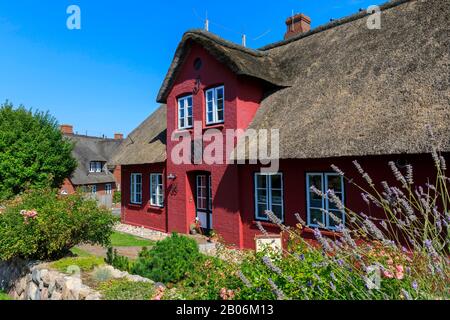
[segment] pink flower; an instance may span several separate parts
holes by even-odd
[[[402,265],[397,265],[396,268],[396,279],[401,280],[404,278],[404,269]]]
[[[387,270],[383,270],[383,275],[387,278],[392,279],[394,276],[392,272]]]

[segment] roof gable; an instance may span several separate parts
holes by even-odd
[[[166,103],[167,98],[185,61],[188,56],[193,43],[197,43],[220,62],[227,66],[233,72],[238,75],[243,75],[259,79],[275,86],[281,87],[289,85],[277,71],[277,67],[268,54],[257,50],[253,50],[234,44],[219,37],[209,32],[201,30],[192,30],[185,33],[175,53],[174,58],[163,83],[158,94],[157,102],[162,103]]]

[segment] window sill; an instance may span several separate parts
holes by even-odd
[[[329,230],[323,229],[319,229],[322,235],[328,237],[333,237],[340,238],[342,237],[342,233],[340,232]],[[304,229],[303,228],[302,233],[311,234],[313,235],[315,230],[310,227],[304,227]]]
[[[258,222],[259,223],[264,227],[274,228],[278,228],[279,230],[279,227],[275,224],[269,221],[261,220],[253,220],[252,224],[255,226],[256,226]]]
[[[223,129],[225,126],[224,122],[219,122],[221,123],[216,123],[206,124],[204,130],[211,129]]]
[[[128,206],[132,208],[142,208],[143,206],[143,205],[141,202],[140,204],[136,203],[129,203]]]

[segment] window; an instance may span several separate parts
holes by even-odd
[[[224,86],[214,88],[206,91],[206,124],[210,124],[223,123],[224,121]]]
[[[97,186],[96,185],[92,185],[90,189],[91,189],[91,192],[94,196],[97,192]]]
[[[132,174],[131,175],[131,203],[134,204],[142,204],[142,174],[138,173],[134,173]]]
[[[98,161],[93,161],[91,162],[90,163],[90,170],[88,170],[92,173],[101,173],[103,168],[103,163]]]
[[[192,110],[193,100],[192,96],[186,96],[188,97],[179,98],[178,101],[178,127],[179,129],[183,129],[192,128],[193,124],[193,112]]]
[[[151,174],[150,177],[150,204],[153,206],[163,207],[164,205],[164,198],[163,179],[163,175],[161,174]]]
[[[112,185],[110,184],[106,184],[105,187],[105,193],[109,195],[113,194],[112,193]]]
[[[265,211],[272,211],[280,220],[284,221],[284,212],[283,189],[283,178],[281,173],[275,174],[271,174],[255,173],[255,197],[256,219],[261,220],[270,220],[265,213]]]
[[[328,190],[333,190],[337,197],[344,203],[344,182],[342,177],[335,173],[307,173],[307,222],[310,227],[319,227],[324,226],[329,229],[336,229],[338,224],[335,220],[322,210],[324,210],[331,213],[345,223],[345,213],[336,207],[336,205],[327,198],[324,198],[310,190],[312,186],[314,186],[323,193],[326,194]]]

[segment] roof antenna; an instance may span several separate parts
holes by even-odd
[[[204,30],[209,31],[209,22],[208,17],[208,13],[206,10],[205,28],[206,29]]]
[[[246,38],[247,40],[246,34],[243,34],[242,37],[242,46],[245,47],[246,47]]]

